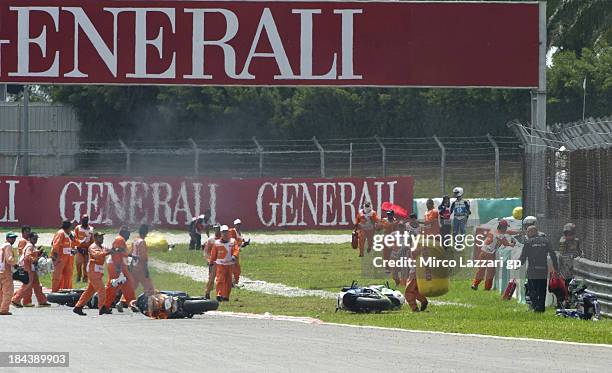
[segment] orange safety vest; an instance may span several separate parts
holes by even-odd
[[[236,228],[230,228],[229,230],[229,234],[230,238],[234,238],[237,242],[237,243],[240,247],[244,241],[244,240],[240,232],[238,232]]]
[[[53,238],[52,245],[52,249],[51,253],[57,253],[59,260],[71,256],[71,250],[76,246],[76,242],[70,239],[69,235],[64,232],[64,230],[60,229]]]
[[[432,235],[439,234],[440,232],[439,217],[439,213],[436,209],[432,209],[425,212],[424,227],[424,233]]]
[[[398,230],[399,230],[399,226],[400,222],[397,220],[390,221],[386,218],[382,220],[382,225],[384,234],[389,234]]]
[[[121,265],[127,267],[128,263],[128,257],[129,255],[127,249],[127,244],[125,239],[121,236],[117,236],[113,242],[112,247],[115,248],[122,248],[126,250],[123,252],[114,252],[111,256],[111,262],[115,265]]]
[[[103,247],[98,246],[95,242],[88,247],[89,261],[87,271],[91,273],[97,273],[104,274],[104,264],[105,258],[107,254],[104,252]]]
[[[12,267],[15,263],[13,255],[12,245],[6,241],[0,248],[0,274],[12,275]]]
[[[210,257],[211,253],[211,252],[214,245],[215,241],[221,238],[219,235],[215,235],[214,237],[210,237],[206,242],[204,245],[203,252],[204,257],[207,262]]]
[[[373,230],[376,224],[379,220],[377,215],[375,211],[371,211],[367,215],[361,208],[356,218],[356,224],[360,229],[369,230]]]
[[[93,236],[94,228],[90,225],[86,228],[82,227],[82,225],[78,225],[74,230],[75,236],[77,243],[77,247],[87,249],[93,242]]]
[[[19,256],[20,258],[23,254],[24,249],[29,242],[26,238],[22,236],[19,240],[17,245]]]
[[[501,246],[509,246],[514,247],[515,243],[509,234],[499,232],[499,230],[494,230],[496,231],[491,230],[487,235],[487,237],[482,245],[481,250],[487,253],[491,254],[495,253],[497,249]]]
[[[229,241],[224,241],[220,239],[215,240],[211,253],[209,260],[209,264],[214,264],[227,266],[235,264],[231,260],[232,256],[237,256],[239,251],[239,247],[235,239],[231,238],[230,237]]]
[[[31,242],[27,242],[23,250],[23,252],[20,258],[19,265],[23,266],[27,270],[32,271],[36,271],[34,264],[37,260],[40,253]]]

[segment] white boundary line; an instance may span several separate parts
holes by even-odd
[[[335,323],[323,322],[321,325],[328,325],[346,327],[368,329],[374,329],[390,331],[395,331],[411,333],[433,334],[459,336],[496,339],[507,340],[514,340],[534,342],[563,344],[574,345],[598,347],[612,348],[612,344],[601,344],[566,341],[544,339],[523,337],[516,337],[502,336],[488,335],[469,333],[463,333],[447,332],[435,331],[419,330],[395,328],[391,328],[375,326],[369,326]]]
[[[414,333],[440,335],[448,335],[462,337],[486,338],[515,341],[523,341],[543,343],[550,343],[570,345],[587,346],[608,348],[612,349],[612,344],[601,344],[554,340],[522,337],[515,337],[488,335],[469,333],[461,333],[420,330],[406,329],[386,327],[357,325],[328,322],[321,321],[320,319],[308,317],[285,316],[281,315],[261,314],[233,312],[217,311],[206,312],[206,315],[225,317],[244,318],[251,319],[292,322],[305,324],[366,329],[388,331],[393,331],[407,333]]]
[[[293,316],[273,315],[268,313],[262,314],[248,313],[225,311],[207,311],[206,315],[218,316],[222,317],[241,318],[263,320],[284,321],[307,324],[318,324],[316,325],[324,324],[324,322],[317,318],[305,317]]]

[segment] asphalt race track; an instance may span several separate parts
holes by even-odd
[[[34,369],[40,371],[69,372],[126,372],[130,371],[201,372],[402,372],[406,371],[425,372],[478,372],[483,371],[508,372],[558,372],[579,371],[602,372],[612,366],[612,346],[602,346],[556,343],[541,341],[493,338],[412,332],[261,319],[239,318],[215,315],[204,315],[182,320],[152,320],[130,311],[99,317],[94,310],[87,310],[89,317],[75,316],[68,307],[55,306],[48,309],[18,309],[9,317],[0,317],[0,330],[3,342],[0,351],[21,351],[70,352],[70,368]],[[32,369],[1,368],[2,372],[32,371]]]

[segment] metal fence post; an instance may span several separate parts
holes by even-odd
[[[534,158],[533,149],[534,146],[532,137],[525,127],[518,122],[515,121],[508,123],[508,126],[522,143],[524,149],[523,153],[522,168],[523,172],[522,193],[524,216],[535,214],[535,203],[533,195],[534,187],[534,181],[538,181],[542,182],[542,177],[537,175],[532,167]]]
[[[199,151],[198,147],[196,143],[192,138],[188,138],[188,142],[189,142],[194,152],[194,175],[198,177],[199,171]]]
[[[382,171],[383,177],[386,177],[387,175],[386,164],[386,148],[378,136],[373,136],[380,147],[382,152]]]
[[[320,171],[321,177],[325,177],[325,156],[323,147],[320,144],[315,136],[314,135],[312,139],[318,149],[320,153]]]
[[[438,138],[435,134],[433,137],[436,142],[438,145],[441,151],[440,175],[440,189],[441,195],[445,195],[445,188],[446,166],[446,150],[443,144]]]
[[[487,134],[487,137],[494,148],[495,154],[495,190],[496,196],[497,198],[501,197],[501,192],[500,187],[501,189],[500,172],[500,164],[499,149],[498,145],[494,139],[490,134]]]
[[[252,139],[256,146],[259,157],[259,177],[262,177],[263,175],[263,152],[264,148],[262,147],[254,135],[252,138]]]
[[[538,3],[539,5],[539,39],[538,88],[536,92],[536,100],[535,105],[536,111],[535,120],[532,127],[538,131],[547,131],[546,108],[547,94],[546,67],[547,37],[547,24],[546,11],[547,3],[542,1]],[[534,178],[535,196],[535,210],[533,213],[538,219],[547,217],[546,204],[547,193],[546,182],[540,178],[545,176],[546,164],[546,151],[542,139],[536,138],[534,159],[535,163],[530,165],[531,169],[535,168],[538,173],[538,177]]]
[[[126,145],[120,138],[119,141],[118,139],[120,145],[125,152],[126,154],[126,163],[125,165],[126,173],[129,174],[131,173],[131,154],[130,150]]]
[[[350,142],[349,147],[349,177],[352,177],[352,166],[353,148],[353,144],[354,143]]]

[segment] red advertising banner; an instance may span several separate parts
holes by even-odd
[[[124,224],[134,226],[145,223],[164,228],[183,228],[195,217],[210,208],[213,221],[228,224],[239,217],[248,229],[305,228],[334,228],[351,227],[358,210],[365,200],[370,200],[379,211],[382,203],[388,201],[399,205],[411,212],[413,197],[413,177],[313,179],[217,179],[164,177],[148,178],[12,177],[0,177],[0,226],[13,226],[28,225],[40,227],[58,227],[63,219],[78,221],[83,214],[89,215],[91,223],[98,226],[118,226]]]
[[[129,84],[343,86],[498,87],[533,88],[538,86],[539,7],[538,3],[434,2],[239,1],[47,0],[3,0],[0,5],[0,82],[88,84]]]

